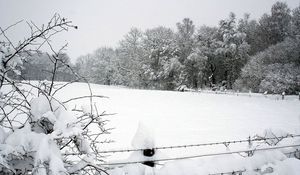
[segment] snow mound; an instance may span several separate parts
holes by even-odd
[[[14,159],[15,168],[20,169],[26,172],[26,166],[22,157],[26,157],[27,157],[28,161],[24,160],[28,163],[32,161],[29,160],[34,157],[34,169],[37,174],[42,174],[44,168],[44,164],[49,164],[49,168],[53,174],[61,174],[66,172],[64,165],[61,158],[60,151],[55,142],[50,136],[43,133],[32,132],[29,124],[26,124],[25,127],[16,130],[7,137],[4,143],[5,148],[0,151],[0,156],[10,157]],[[31,154],[30,156],[25,156],[25,154]],[[17,158],[20,157],[20,159]]]

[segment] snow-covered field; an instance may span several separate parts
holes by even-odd
[[[159,91],[149,90],[138,90],[119,87],[113,87],[97,85],[91,85],[94,94],[108,96],[109,98],[98,99],[94,101],[98,107],[98,111],[107,111],[107,113],[116,113],[116,115],[104,117],[110,120],[109,126],[115,128],[109,138],[116,142],[102,145],[103,150],[123,149],[132,147],[131,143],[140,121],[154,132],[155,146],[166,146],[203,143],[219,141],[245,139],[256,134],[263,134],[266,129],[270,129],[295,134],[300,133],[300,102],[297,96],[290,96],[284,100],[279,100],[273,96],[252,95],[251,97],[247,95],[232,95],[190,92]],[[217,147],[203,147],[190,149],[164,150],[160,153],[161,157],[174,157],[222,151],[226,150],[225,146]],[[67,87],[57,95],[63,101],[69,98],[89,94],[87,85],[82,83],[77,83]],[[127,153],[119,153],[112,156],[107,160],[112,161],[125,159],[130,155]],[[246,149],[248,145],[230,145],[229,149]],[[75,101],[84,107],[88,99]],[[68,106],[73,107],[74,102]]]

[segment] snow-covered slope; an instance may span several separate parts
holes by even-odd
[[[94,101],[98,107],[98,111],[106,111],[109,113],[116,113],[116,115],[106,117],[110,122],[110,126],[115,128],[110,136],[115,142],[110,144],[102,144],[103,150],[131,148],[131,143],[136,130],[140,121],[154,131],[155,146],[161,146],[179,145],[212,142],[228,140],[245,139],[256,134],[263,134],[266,129],[278,130],[290,133],[300,133],[300,102],[297,96],[291,96],[284,100],[280,100],[271,96],[267,97],[255,94],[250,97],[245,95],[231,95],[191,92],[158,91],[150,90],[137,90],[120,87],[113,87],[97,85],[91,85],[94,94],[108,96],[108,99],[98,99]],[[164,150],[160,155],[170,157],[183,156],[227,150],[223,145],[218,147],[205,147],[182,150]],[[64,89],[58,96],[62,101],[72,96],[88,95],[88,89],[86,84],[76,83]],[[126,159],[130,153],[113,154],[108,160],[117,160]],[[241,148],[246,149],[247,145],[231,146],[230,149]],[[88,99],[76,101],[84,105]],[[73,108],[73,102],[68,105]]]
[[[138,126],[139,121],[145,123],[149,128],[153,128],[157,145],[172,145],[187,144],[235,139],[243,139],[251,135],[262,133],[266,129],[271,128],[284,130],[291,133],[300,132],[300,102],[296,96],[287,100],[277,100],[270,98],[212,94],[191,92],[153,91],[155,90],[138,90],[97,85],[92,85],[93,93],[97,95],[104,95],[110,97],[107,99],[99,99],[95,100],[99,111],[105,110],[109,113],[117,113],[117,114],[106,118],[111,119],[110,126],[116,128],[110,137],[117,142],[109,145],[109,148],[126,147],[130,147],[132,139]],[[62,101],[73,96],[88,95],[88,89],[86,84],[76,83],[66,88],[58,95]],[[84,105],[88,99],[79,101]],[[69,106],[73,107],[71,103]]]

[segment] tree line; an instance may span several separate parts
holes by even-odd
[[[90,82],[108,85],[122,85],[135,88],[173,90],[180,86],[184,85],[190,88],[234,89],[242,91],[262,92],[267,91],[275,93],[298,93],[300,89],[300,6],[291,10],[285,2],[276,2],[271,8],[270,12],[264,14],[257,20],[250,18],[250,14],[245,14],[243,18],[237,19],[235,14],[231,13],[216,26],[204,26],[196,27],[191,19],[186,18],[176,24],[176,30],[161,26],[142,31],[133,27],[124,37],[116,48],[102,47],[92,53],[79,57],[73,67],[80,74],[86,77]],[[22,76],[33,79],[47,79],[45,68],[46,62],[41,61],[46,55],[42,55],[40,61],[35,62],[27,61],[26,66],[30,67],[34,66],[41,72],[45,72],[45,76],[35,74],[33,69],[24,69]],[[58,80],[69,81],[74,78],[62,70],[62,76],[57,76]],[[64,55],[68,61],[67,55]]]

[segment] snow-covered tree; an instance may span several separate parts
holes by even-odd
[[[286,37],[290,36],[291,32],[291,11],[285,2],[277,2],[272,6],[271,10],[271,14],[270,18],[271,22],[270,24],[271,36],[271,44],[275,44],[279,42],[282,42]]]
[[[300,44],[299,39],[286,38],[284,41],[275,45],[270,47],[264,51],[259,53],[256,55],[251,57],[249,61],[242,70],[241,77],[234,84],[242,90],[242,87],[251,89],[254,91],[263,91],[268,90],[269,92],[280,93],[280,91],[285,91],[289,93],[296,93],[298,90],[299,92],[298,73],[300,63],[299,54]]]
[[[264,79],[261,81],[259,87],[262,92],[267,91],[275,93],[280,94],[283,92],[291,94],[300,91],[300,66],[297,66],[292,63],[288,64],[284,64],[276,63],[275,64],[271,64],[267,66],[266,66]]]
[[[146,76],[150,84],[150,87],[153,87],[161,89],[174,89],[175,87],[174,80],[180,70],[181,65],[178,61],[178,49],[174,41],[174,34],[172,30],[168,28],[162,27],[158,27],[153,29],[147,30],[145,33],[145,37],[143,41],[143,45],[145,50],[145,63],[143,66],[144,72],[144,76]]]
[[[182,21],[182,23],[177,23],[176,42],[178,47],[179,61],[183,64],[184,62],[188,57],[191,53],[195,43],[195,34],[194,36],[195,30],[195,25],[194,25],[192,20],[188,18],[184,18]]]
[[[77,71],[86,77],[91,82],[100,84],[111,85],[117,85],[122,84],[123,80],[121,79],[123,78],[120,72],[119,62],[116,51],[114,49],[106,47],[103,47],[98,49],[92,54],[88,54],[84,56],[82,56],[78,58],[76,63]]]
[[[241,72],[241,76],[235,81],[234,86],[235,89],[238,89],[243,91],[246,92],[250,90],[254,92],[258,92],[259,90],[259,85],[263,78],[263,74],[264,66],[262,61],[262,57],[264,57],[264,55],[263,53],[259,53],[258,55],[252,56],[245,66],[242,68]]]
[[[242,33],[245,33],[246,35],[245,41],[249,44],[250,48],[249,49],[249,55],[253,55],[260,51],[260,40],[257,35],[257,32],[259,25],[256,21],[257,20],[250,19],[250,14],[246,13],[243,18],[238,21],[238,31]]]
[[[299,37],[300,35],[300,5],[292,11],[292,31],[293,35],[295,35]]]
[[[258,58],[264,57],[262,69],[268,64],[281,63],[271,60],[286,60],[285,64],[295,57],[293,56],[285,57],[281,53],[286,54],[284,49],[277,55],[269,56],[270,50],[263,54],[258,53],[263,52],[274,45],[283,42],[287,37],[295,38],[299,37],[299,7],[295,8],[292,13],[285,2],[277,2],[271,7],[270,12],[262,15],[258,21],[250,19],[250,14],[245,14],[243,18],[238,20],[233,12],[228,17],[221,21],[217,27],[212,27],[202,26],[195,33],[196,27],[191,19],[185,18],[180,22],[176,24],[176,29],[174,33],[170,28],[160,27],[149,29],[143,32],[133,27],[123,38],[115,49],[101,48],[97,51],[79,58],[75,66],[78,71],[93,82],[104,84],[119,84],[132,87],[143,88],[174,89],[175,86],[184,85],[192,88],[196,88],[204,86],[217,87],[227,84],[227,88],[232,88],[234,82],[237,80],[236,85],[241,84],[245,85],[245,81],[240,77],[250,73]],[[251,88],[258,90],[259,83],[265,75],[261,75],[259,79],[255,79],[255,81],[246,83]],[[292,54],[296,54],[297,50],[292,51],[294,52],[286,51]],[[248,61],[250,56],[252,56],[252,60]],[[248,63],[244,69],[245,63]]]
[[[31,80],[51,80],[51,67],[48,66],[52,64],[51,55],[48,54],[44,52],[40,52],[29,55],[26,56],[26,59],[23,63],[21,70],[21,75],[22,79]],[[71,81],[75,79],[75,78],[70,70],[65,68],[65,66],[61,63],[67,64],[71,66],[73,66],[70,61],[70,59],[68,55],[64,53],[59,55],[59,56],[61,60],[58,64],[57,76],[55,77],[55,81]],[[17,75],[16,78],[20,78]]]
[[[100,48],[96,50],[93,55],[94,64],[91,68],[92,74],[94,75],[93,78],[93,82],[101,84],[109,85],[114,84],[119,84],[117,75],[118,77],[117,62],[116,58],[117,59],[115,51],[111,48]]]
[[[218,78],[220,73],[220,60],[216,54],[215,55],[215,51],[219,46],[220,48],[220,43],[218,37],[218,29],[215,27],[201,26],[197,33],[197,43],[195,47],[197,48],[194,48],[200,52],[198,53],[200,53],[206,57],[207,57],[207,60],[205,68],[201,70],[201,74],[205,75],[203,77],[202,83],[203,82],[205,86],[211,86],[215,84],[216,84]]]
[[[234,13],[230,13],[229,18],[225,20],[221,20],[219,26],[218,32],[221,38],[219,43],[220,47],[216,49],[216,54],[220,55],[221,56],[224,67],[224,77],[225,79],[228,83],[228,87],[231,88],[234,82],[239,76],[240,71],[241,69],[247,61],[248,59],[248,52],[250,47],[249,46],[245,39],[246,39],[246,34],[238,30],[236,22],[236,18]]]
[[[199,48],[196,48],[188,57],[185,61],[184,66],[185,64],[186,80],[189,83],[187,84],[191,84],[191,87],[195,88],[202,87],[202,86],[204,83],[204,72],[207,62],[208,58],[204,54]]]
[[[258,51],[262,51],[270,46],[278,43],[283,41],[286,37],[290,36],[291,32],[291,19],[290,10],[285,2],[277,2],[272,6],[271,10],[271,14],[264,13],[258,22],[260,24],[257,26],[256,35],[256,39],[258,40],[257,45]]]
[[[116,52],[117,52],[118,60],[119,60],[118,65],[123,81],[123,85],[129,86],[132,87],[142,87],[143,85],[143,81],[142,77],[143,71],[142,66],[144,61],[142,42],[143,33],[139,30],[136,28],[132,28],[125,36],[123,40],[120,41],[120,44]]]
[[[65,31],[71,28],[77,28],[70,21],[55,14],[47,24],[40,27],[33,23],[29,23],[31,31],[31,35],[22,41],[12,44],[8,37],[4,37],[1,46],[1,57],[0,78],[1,78],[0,91],[0,172],[4,174],[34,174],[38,175],[47,174],[56,174],[93,173],[105,171],[95,163],[103,159],[99,153],[96,138],[104,134],[108,134],[109,130],[105,128],[105,122],[102,118],[106,113],[97,110],[93,103],[93,97],[97,96],[92,94],[82,97],[77,97],[64,101],[60,101],[56,95],[59,91],[71,83],[67,83],[58,85],[54,82],[59,76],[58,72],[60,68],[69,69],[77,79],[85,79],[74,72],[63,56],[63,50],[65,46],[56,51],[49,39],[57,33]],[[49,45],[53,53],[48,55],[51,63],[47,66],[51,68],[49,73],[51,76],[50,81],[35,82],[13,79],[8,76],[9,71],[20,73],[17,66],[22,66],[24,60],[23,55],[37,53],[43,44]],[[76,109],[71,110],[67,106],[69,102],[82,98],[89,98],[90,104],[87,108]],[[1,35],[6,35],[6,30],[1,29]],[[97,129],[91,133],[90,127]]]
[[[95,62],[94,62],[92,54],[86,54],[88,55],[81,56],[76,59],[75,68],[76,72],[77,72],[81,75],[85,77],[89,82],[93,82],[93,71],[92,73],[91,69],[94,65]]]

